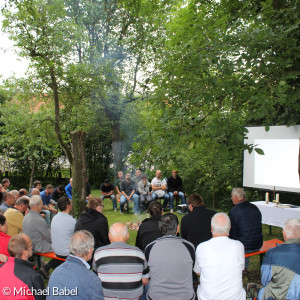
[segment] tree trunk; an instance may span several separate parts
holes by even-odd
[[[112,149],[114,157],[114,161],[116,170],[122,170],[122,141],[121,136],[120,123],[115,121],[111,128],[112,132]]]
[[[33,183],[33,179],[35,170],[35,161],[33,158],[32,164],[32,168],[30,176],[29,189],[29,191]]]
[[[71,131],[73,150],[73,159],[72,172],[73,178],[72,176],[73,181],[72,188],[72,204],[74,208],[74,214],[77,218],[86,207],[86,168],[85,145],[85,132],[81,131]]]

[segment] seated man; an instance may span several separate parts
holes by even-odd
[[[7,178],[3,178],[1,182],[2,184],[3,192],[9,192],[10,182],[11,181]]]
[[[153,199],[152,200],[151,192],[150,190],[151,186],[150,182],[148,182],[146,174],[141,176],[141,181],[138,182],[137,187],[138,185],[138,190],[140,197],[140,202],[141,206],[145,211],[149,204]]]
[[[145,259],[144,253],[138,248],[128,244],[127,243],[129,236],[127,225],[120,223],[115,223],[110,227],[109,236],[111,244],[97,249],[94,255],[93,269],[97,270],[99,278],[102,280],[103,292],[105,299],[140,299],[143,293],[143,284],[148,284],[148,275],[146,272],[147,265]]]
[[[261,275],[262,273],[261,281],[264,287],[260,291],[258,295],[258,300],[269,299],[267,300],[286,299],[296,300],[300,299],[300,219],[289,219],[285,224],[283,230],[283,236],[285,243],[271,249],[266,254],[261,269]]]
[[[149,274],[150,280],[147,295],[147,299],[179,300],[195,298],[193,287],[192,272],[195,260],[195,253],[193,245],[189,242],[181,238],[176,236],[179,231],[179,224],[177,216],[168,212],[160,218],[159,226],[162,236],[146,246],[145,253],[149,269]]]
[[[139,197],[136,193],[135,195],[135,184],[131,179],[131,174],[129,173],[128,172],[125,176],[125,180],[122,181],[120,185],[120,189],[122,194],[120,200],[120,211],[121,215],[123,213],[124,205],[127,201],[128,203],[129,206],[129,201],[134,201],[134,213],[135,215],[139,214]]]
[[[172,174],[168,179],[168,193],[170,200],[170,212],[174,211],[173,210],[173,202],[174,196],[177,197],[179,197],[181,200],[181,204],[185,204],[185,196],[182,190],[182,180],[180,176],[178,175],[178,171],[176,170],[172,170]]]
[[[47,226],[45,221],[40,214],[41,210],[42,212],[43,203],[40,196],[35,195],[30,198],[29,204],[31,209],[28,214],[24,217],[23,224],[23,232],[30,237],[33,245],[33,253],[42,253],[53,252],[51,245],[51,237],[50,230]],[[51,259],[45,266],[40,268],[40,272],[41,272],[44,278],[49,279],[49,272],[50,268],[54,269],[57,265],[57,260]]]
[[[161,218],[162,214],[162,207],[160,203],[156,201],[154,201],[149,204],[148,210],[151,217],[149,218],[144,219],[139,227],[138,232],[136,238],[136,243],[135,245],[143,251],[144,251],[146,246],[161,236],[160,230],[159,227],[159,222]]]
[[[45,190],[40,193],[40,196],[43,202],[43,211],[46,212],[46,216],[45,221],[46,221],[49,228],[50,228],[50,224],[52,219],[57,212],[57,211],[53,206],[51,202],[51,196],[54,190],[54,189],[53,185],[49,185],[51,184],[47,185]]]
[[[86,211],[82,212],[81,216],[78,219],[75,225],[75,231],[84,230],[91,232],[94,238],[95,249],[102,246],[109,244],[108,231],[108,223],[107,219],[103,214],[103,206],[104,208],[103,202],[101,198],[92,197],[89,198]]]
[[[193,243],[195,249],[199,244],[212,238],[211,227],[211,219],[216,212],[212,210],[205,208],[203,198],[198,194],[191,194],[187,201],[189,209],[191,213],[184,216],[181,221],[181,237]]]
[[[8,226],[8,232],[7,232],[11,237],[16,235],[22,233],[24,214],[28,210],[29,206],[29,202],[30,198],[26,196],[22,196],[17,200],[15,206],[6,210],[5,214],[4,214],[7,220]]]
[[[44,189],[42,187],[41,181],[37,180],[36,179],[33,183],[33,186],[30,188],[29,193],[29,197],[32,197],[30,196],[35,195],[31,193],[33,192],[31,191],[34,189],[38,189],[41,193]]]
[[[19,190],[19,197],[26,196],[28,195],[28,193],[26,189],[24,188],[23,188]]]
[[[0,291],[10,291],[10,294],[2,294],[1,299],[41,299],[39,300],[46,299],[46,295],[38,295],[34,296],[34,291],[38,292],[42,292],[44,288],[44,283],[41,277],[34,269],[32,264],[28,260],[32,255],[32,246],[30,238],[26,235],[21,233],[11,238],[8,245],[8,249],[10,256],[7,262],[1,265],[0,266]],[[16,293],[20,291],[22,293]]]
[[[51,275],[48,285],[50,294],[46,298],[50,300],[65,299],[70,299],[75,298],[77,299],[104,300],[101,282],[96,274],[89,270],[90,267],[87,261],[91,260],[94,249],[94,240],[92,235],[89,231],[82,230],[74,233],[71,238],[69,247],[71,254],[67,257],[66,261],[54,270]],[[58,296],[55,291],[66,290],[71,294],[68,296]]]
[[[51,200],[55,201],[57,203],[59,199],[65,195],[65,190],[63,185],[59,185],[59,186],[55,188],[51,196]]]
[[[198,299],[205,300],[215,299],[230,300],[246,300],[246,293],[243,287],[242,274],[244,267],[244,248],[241,242],[234,240],[228,238],[230,227],[230,218],[224,213],[216,213],[211,220],[211,227],[213,238],[200,244],[199,245],[196,250],[196,262],[194,268],[195,273],[200,275],[200,284],[198,287],[197,293]]]
[[[3,201],[1,205],[0,206],[0,213],[2,212],[4,214],[8,208],[12,208],[16,201],[14,194],[10,192],[4,192],[3,195]]]
[[[116,198],[114,194],[115,190],[114,186],[113,186],[107,178],[106,180],[105,178],[104,183],[102,183],[100,187],[101,199],[104,200],[104,198],[111,198],[113,203],[113,207],[114,211],[117,211],[117,205]]]
[[[118,178],[115,182],[116,194],[116,198],[118,202],[120,202],[120,198],[122,194],[122,192],[120,190],[120,185],[123,180],[123,173],[122,171],[118,171],[117,174]]]
[[[72,208],[72,204],[70,199],[66,197],[61,197],[58,201],[58,207],[60,211],[53,219],[51,225],[51,233],[52,247],[56,255],[61,258],[66,258],[70,254],[69,245],[70,239],[74,232],[75,228],[76,221],[70,214]]]
[[[162,177],[162,172],[159,170],[157,170],[156,173],[156,177],[152,179],[151,183],[152,187],[152,196],[153,200],[156,200],[158,198],[164,198],[163,207],[164,210],[167,206],[168,200],[169,200],[169,196],[166,192],[167,188],[167,183],[165,179],[161,179]],[[173,209],[170,211],[173,212]]]
[[[248,253],[257,251],[261,248],[263,244],[262,223],[262,217],[261,213],[257,207],[249,202],[245,198],[245,194],[244,189],[240,188],[234,188],[232,191],[232,202],[236,206],[229,211],[229,216],[231,223],[231,228],[229,237],[239,241],[243,244],[245,249],[245,253]],[[245,266],[246,272],[248,265],[249,261],[249,257],[245,259]]]
[[[138,184],[141,180],[142,182],[142,173],[140,169],[136,169],[135,174],[135,176],[131,179],[134,181],[135,185],[135,192],[138,196],[139,195],[138,186]]]
[[[65,188],[65,191],[67,196],[71,201],[72,199],[72,178],[70,178],[69,183]]]

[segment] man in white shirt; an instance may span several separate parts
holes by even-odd
[[[242,272],[244,268],[245,259],[244,256],[244,247],[242,243],[228,238],[230,229],[230,218],[224,213],[216,213],[211,220],[211,227],[213,238],[200,244],[199,245],[196,250],[196,262],[194,268],[194,272],[200,276],[200,284],[197,291],[198,300],[213,300],[217,299],[228,300],[246,300],[246,293],[243,288],[242,279]]]
[[[167,188],[167,183],[165,179],[162,179],[162,174],[161,170],[157,170],[156,173],[156,177],[152,179],[151,183],[152,189],[152,197],[154,202],[157,198],[164,198],[163,207],[163,209],[165,209],[169,200],[169,196],[166,192]],[[171,214],[173,212],[173,208],[171,212],[170,210]]]

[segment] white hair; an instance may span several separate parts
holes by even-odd
[[[40,205],[41,200],[42,200],[40,196],[38,195],[34,195],[32,196],[31,197],[29,202],[29,206],[32,207],[34,207]]]
[[[220,234],[229,234],[231,223],[229,218],[228,215],[222,212],[220,213],[218,213],[213,216],[211,221],[212,233],[213,235]]]
[[[283,229],[287,238],[300,238],[300,219],[294,218],[293,218],[286,221]]]
[[[71,237],[69,245],[70,253],[74,255],[82,258],[89,254],[90,249],[94,249],[94,239],[93,235],[89,232],[85,230],[81,230],[76,232]]]
[[[245,199],[246,197],[245,193],[243,188],[234,188],[232,191],[232,195],[236,195],[238,198],[239,199]]]

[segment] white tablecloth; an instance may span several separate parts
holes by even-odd
[[[259,201],[255,202],[250,202],[255,205],[259,208],[259,209],[262,215],[262,223],[265,224],[284,228],[283,227],[286,221],[291,218],[300,218],[300,207],[296,208],[283,208],[277,207],[276,208],[275,203],[271,203],[265,204],[265,201]]]

